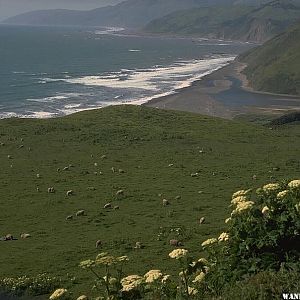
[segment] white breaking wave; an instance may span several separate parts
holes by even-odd
[[[123,69],[119,72],[106,73],[96,76],[95,75],[69,78],[62,76],[64,78],[39,78],[40,83],[60,82],[98,88],[94,92],[72,93],[59,93],[43,98],[27,99],[27,101],[40,102],[42,106],[39,111],[27,111],[23,113],[8,112],[0,113],[0,118],[18,117],[25,118],[48,118],[71,114],[76,112],[100,108],[111,105],[128,104],[140,105],[153,99],[173,94],[177,92],[181,89],[190,86],[194,82],[226,65],[236,57],[232,56],[220,56],[217,57],[186,61],[182,60],[166,67],[159,65],[154,66],[148,69],[139,69],[135,70],[129,69]],[[97,90],[101,91],[101,87],[109,88],[118,90],[118,94],[112,95],[110,99],[97,99]],[[137,91],[131,94],[131,90]],[[52,105],[48,106],[49,102]]]
[[[94,33],[97,35],[107,35],[122,31],[124,30],[124,28],[116,27],[105,27],[101,30],[96,30]]]
[[[109,75],[91,76],[86,76],[74,78],[69,78],[55,79],[58,81],[63,81],[72,84],[77,84],[91,86],[114,88],[129,89],[127,88],[140,89],[154,91],[160,91],[161,87],[164,83],[175,84],[175,85],[190,84],[190,80],[195,81],[195,76],[202,76],[207,73],[222,67],[234,59],[235,57],[231,56],[229,57],[221,57],[202,60],[182,61],[174,64],[168,67],[161,67],[146,69],[141,69],[123,74],[118,73]],[[49,80],[48,78],[43,80]]]

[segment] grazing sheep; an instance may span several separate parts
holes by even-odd
[[[253,175],[252,179],[255,180],[257,180],[257,175]]]
[[[101,240],[97,240],[95,245],[96,247],[97,248],[103,247],[102,246],[102,241]]]
[[[76,213],[77,218],[79,216],[84,216],[85,214],[85,210],[80,210],[76,212]]]
[[[73,190],[70,190],[66,192],[66,196],[70,196],[74,195],[74,194]]]
[[[205,217],[201,217],[199,221],[199,224],[203,224],[205,221]]]
[[[126,172],[122,169],[120,169],[117,171],[121,174],[125,173]]]
[[[192,173],[191,176],[192,177],[196,177],[200,174],[197,172],[196,173]]]
[[[92,154],[89,156],[92,158],[95,156]]]
[[[164,199],[162,200],[163,206],[167,206],[170,205],[169,201],[166,199]]]
[[[135,247],[134,245],[134,249],[140,249],[144,248],[144,247],[141,242],[136,242]]]
[[[37,179],[38,178],[41,178],[41,175],[40,174],[36,174]]]
[[[159,195],[158,193],[158,197],[162,197],[162,196],[161,192]]]
[[[94,187],[88,187],[87,190],[94,191],[97,189]]]
[[[111,170],[114,174],[116,171],[114,167],[112,167]]]
[[[68,171],[69,169],[69,167],[67,166],[63,168],[63,171]]]
[[[203,194],[203,191],[201,190],[197,192],[199,193],[197,194]]]
[[[124,194],[124,190],[119,190],[116,192],[116,196],[123,196]]]
[[[27,233],[24,233],[20,234],[20,236],[22,239],[26,239],[31,237],[31,235]]]
[[[73,215],[70,215],[66,217],[67,222],[68,220],[72,220],[73,219]]]
[[[69,167],[70,168],[74,168],[74,165],[73,164],[69,164],[68,168]]]
[[[175,165],[172,163],[167,166],[169,167],[173,167]]]
[[[40,190],[39,187],[36,188],[37,192],[41,191]]]
[[[103,208],[106,209],[112,209],[112,204],[110,203],[106,203],[108,204],[105,204]]]
[[[55,193],[55,191],[53,187],[49,187],[51,188],[48,188],[48,193]]]
[[[102,159],[106,159],[108,157],[106,155],[102,155],[101,158]]]
[[[118,206],[114,206],[113,210],[114,209],[115,210],[119,210],[121,208]]]
[[[183,244],[179,241],[175,239],[171,239],[169,242],[170,246],[179,247],[179,246],[183,246]]]
[[[8,234],[4,237],[4,241],[9,241],[14,240],[14,238],[12,234]]]
[[[22,142],[25,140],[22,138],[19,140]]]
[[[24,147],[24,145],[20,145],[19,147],[20,149]]]
[[[175,198],[175,200],[180,200],[181,198],[180,194],[179,196],[178,194]]]
[[[5,146],[5,143],[1,142],[0,145],[1,146]]]
[[[95,161],[94,166],[97,167],[98,165],[97,161],[96,163]]]
[[[12,159],[12,156],[11,155],[7,155],[8,160],[9,159]]]
[[[28,147],[28,151],[31,151],[31,147]]]

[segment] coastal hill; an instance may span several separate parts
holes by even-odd
[[[88,11],[61,10],[47,10],[28,12],[5,20],[4,23],[9,24],[36,25],[53,25],[57,26],[64,25],[89,26],[114,26],[130,28],[139,28],[143,27],[152,20],[159,18],[176,11],[199,7],[208,7],[222,5],[226,5],[230,6],[236,4],[253,5],[257,5],[263,1],[257,0],[173,0],[128,0],[118,4]]]
[[[210,2],[206,0],[166,0],[162,1],[158,0],[128,0],[118,4],[88,11],[58,10],[47,10],[28,12],[5,20],[4,23],[9,24],[36,25],[66,25],[89,26],[114,26],[134,28],[143,26],[152,20],[163,16],[175,11],[199,6],[201,4],[205,5]],[[211,3],[217,3],[222,0],[215,0]]]
[[[63,277],[67,281],[59,284],[73,292],[73,300],[83,293],[90,295],[93,283],[88,272],[77,267],[79,262],[106,251],[114,255],[129,255],[131,262],[125,267],[125,272],[136,272],[140,274],[154,267],[173,272],[176,267],[172,261],[167,259],[169,252],[174,249],[169,244],[169,239],[179,239],[193,256],[199,257],[202,242],[225,228],[224,222],[231,210],[229,206],[232,193],[241,188],[256,188],[271,180],[292,179],[299,175],[299,125],[282,127],[279,131],[262,126],[181,112],[159,110],[140,106],[113,106],[98,110],[83,112],[61,118],[40,120],[32,119],[0,119],[1,207],[0,225],[1,229],[0,236],[11,234],[18,239],[10,241],[0,241],[1,277],[35,276],[46,271],[49,276]],[[31,234],[29,239],[20,239],[20,233]],[[137,241],[143,244],[143,249],[134,249]],[[96,249],[95,242],[100,239],[103,247]],[[120,209],[103,208],[108,203]],[[169,206],[163,206],[163,199],[169,200]],[[205,224],[198,224],[201,217],[206,219]],[[74,215],[81,210],[86,212],[82,215]]]
[[[300,24],[293,27],[287,31],[275,37],[258,48],[255,48],[244,54],[240,55],[239,60],[248,64],[244,71],[249,81],[251,86],[258,90],[283,94],[300,94]]]
[[[195,35],[208,38],[226,39],[259,42],[263,42],[283,31],[292,24],[300,20],[300,2],[295,2],[275,0],[254,8],[250,6],[241,5],[231,6],[223,6],[203,8],[193,9],[183,11],[175,12],[164,17],[151,22],[143,29],[147,32],[156,33],[171,33],[185,35]]]

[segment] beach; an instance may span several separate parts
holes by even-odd
[[[246,65],[235,60],[235,61],[195,82],[189,87],[179,90],[175,94],[153,99],[143,105],[163,109],[178,110],[202,114],[222,118],[231,119],[240,114],[245,114],[249,113],[256,114],[272,114],[281,115],[290,111],[300,110],[300,96],[279,95],[263,92],[259,92],[254,90],[250,87],[246,77],[242,72]]]

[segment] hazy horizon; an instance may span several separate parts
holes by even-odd
[[[46,0],[0,0],[0,21],[5,20],[5,19],[19,14],[36,10],[49,9],[69,9],[84,10],[88,10],[108,5],[112,5],[123,1],[125,0],[84,0],[86,1],[78,0],[51,0],[53,1]]]

